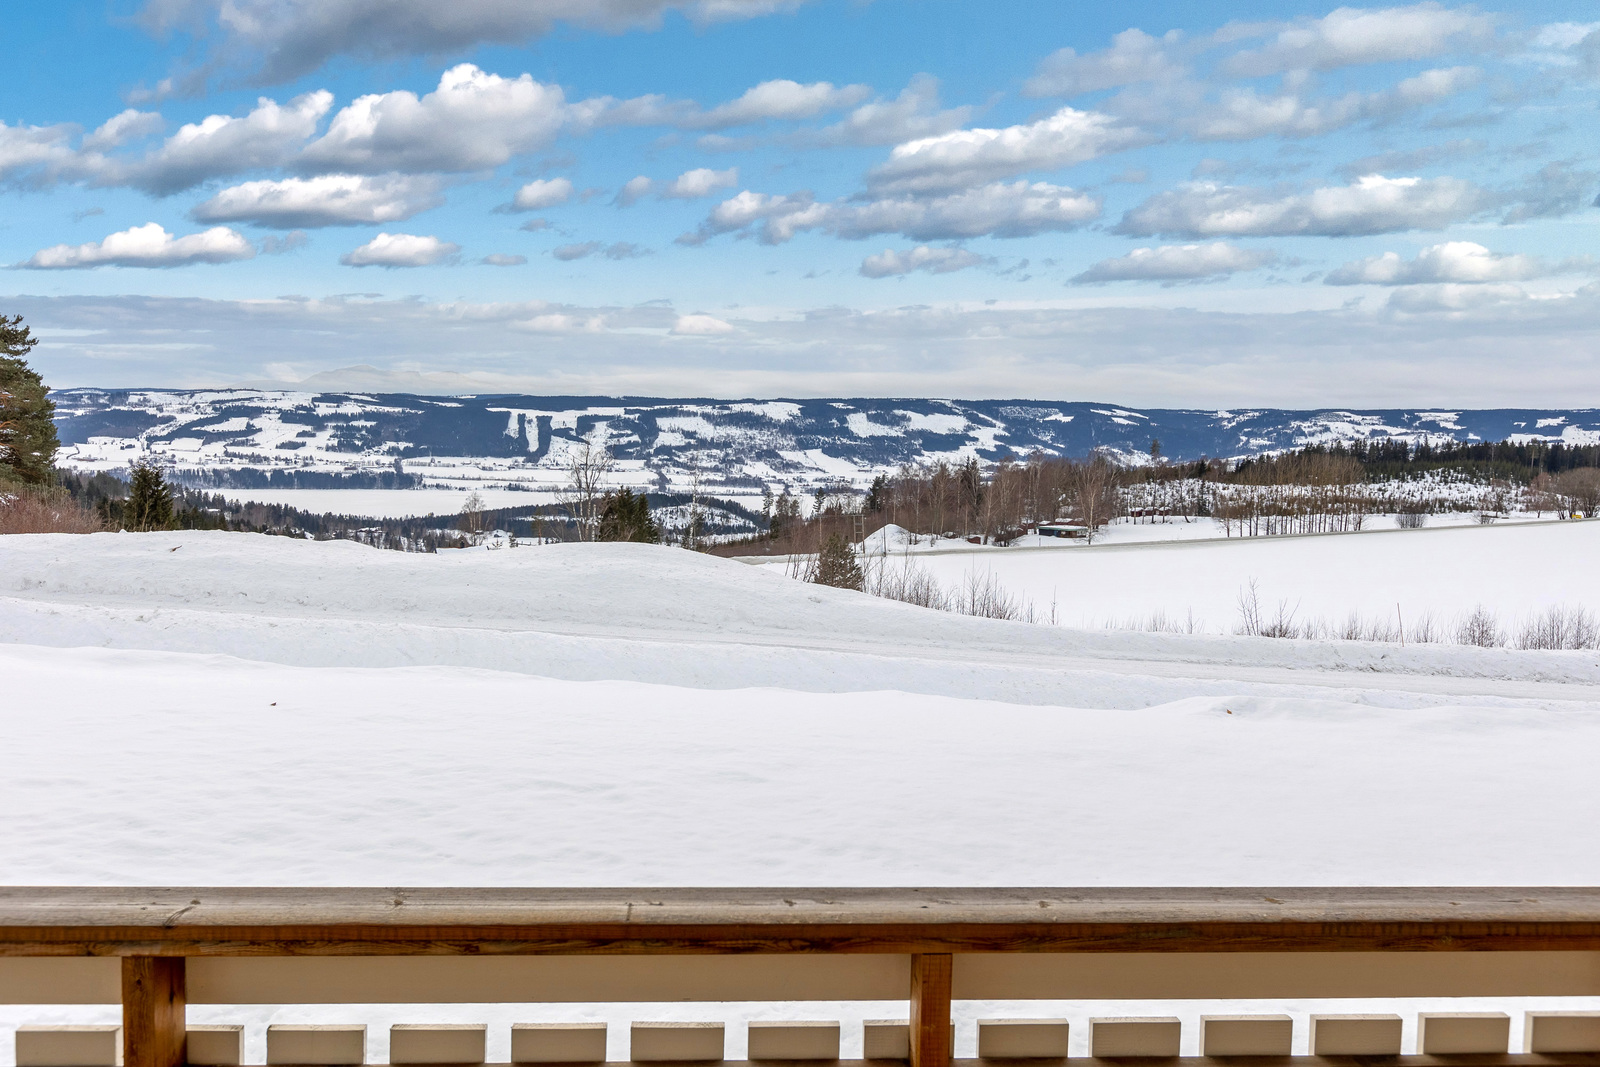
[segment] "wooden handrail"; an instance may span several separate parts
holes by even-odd
[[[847,889],[461,889],[0,887],[0,955],[521,954],[739,952],[1067,952],[1527,950],[1600,948],[1600,888]]]

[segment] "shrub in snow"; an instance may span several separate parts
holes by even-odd
[[[1505,637],[1495,616],[1479,605],[1457,625],[1456,643],[1481,647],[1497,647],[1505,644]]]
[[[105,528],[93,511],[81,506],[64,491],[28,487],[0,495],[0,534],[73,533],[93,533]]]
[[[1428,516],[1424,505],[1413,503],[1403,504],[1396,516],[1396,525],[1402,529],[1419,529],[1425,526]]]
[[[1600,642],[1600,629],[1594,616],[1581,608],[1556,605],[1526,621],[1517,634],[1514,645],[1520,649],[1578,650],[1595,648]]]
[[[921,607],[939,610],[950,610],[949,598],[935,578],[924,569],[907,558],[901,566],[893,569],[880,567],[868,589],[873,595]]]
[[[1275,610],[1269,612],[1260,604],[1256,581],[1251,579],[1247,588],[1240,591],[1237,604],[1240,620],[1236,633],[1245,636],[1256,636],[1291,639],[1302,636],[1302,628],[1294,622],[1295,609],[1289,607],[1286,601],[1280,600]]]

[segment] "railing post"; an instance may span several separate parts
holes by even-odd
[[[910,1067],[950,1067],[952,1060],[951,1002],[953,960],[951,954],[914,954],[911,958],[910,1008]]]
[[[124,1067],[184,1067],[187,1061],[186,1022],[186,960],[182,957],[127,956],[122,959],[122,986]]]

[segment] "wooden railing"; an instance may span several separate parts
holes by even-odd
[[[912,1067],[950,1067],[952,1000],[1180,1000],[1600,996],[1600,890],[1579,888],[1355,889],[565,889],[148,889],[0,887],[0,1004],[121,1004],[124,1067],[238,1062],[238,1047],[186,1022],[186,1004],[600,1003],[690,1001],[907,1001],[909,1021],[897,1050],[890,1028],[867,1045],[867,1056],[908,1057]],[[1568,1013],[1530,1015],[1523,1053],[1511,1054],[1505,1014],[1426,1016],[1420,1063],[1444,1053],[1477,1053],[1477,1063],[1600,1063],[1600,1014]],[[1281,1016],[1222,1015],[1206,1018],[1200,1048],[1205,1055],[1287,1056],[1291,1021]],[[1317,1016],[1309,1047],[1314,1055],[1395,1055],[1400,1051],[1398,1016]],[[979,1052],[988,1060],[1066,1057],[1067,1021],[1010,1019],[980,1027]],[[1097,1057],[1177,1055],[1180,1029],[1176,1019],[1096,1019],[1090,1048]],[[838,1027],[756,1028],[751,1024],[751,1059],[837,1059]],[[634,1061],[720,1060],[721,1036],[634,1030]],[[522,1033],[525,1060],[604,1058],[579,1027]],[[68,1044],[84,1032],[18,1033],[19,1063],[73,1067]],[[345,1063],[304,1034],[278,1034],[283,1063]],[[414,1050],[472,1048],[472,1035],[405,1033]]]

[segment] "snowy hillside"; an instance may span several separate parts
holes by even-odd
[[[1600,800],[1588,783],[1600,736],[1600,658],[1593,653],[1278,640],[1058,628],[962,617],[787,580],[769,569],[655,546],[588,544],[411,556],[339,542],[195,532],[0,537],[0,840],[8,882],[218,884],[1564,884],[1600,882]],[[1296,567],[1386,600],[1392,575],[1374,561],[1428,541],[1441,574],[1482,574],[1513,554],[1534,558],[1588,551],[1565,541],[1496,542],[1600,529],[1572,524],[1249,543],[1240,550],[1304,545]],[[1147,565],[1114,572],[1130,599],[1221,597],[1211,569],[1181,545],[1146,548]],[[1533,568],[1522,579],[1546,596],[1559,573]],[[1119,549],[1058,555],[1115,560]]]
[[[905,463],[1046,454],[1076,456],[1104,447],[1136,462],[1158,439],[1167,457],[1239,456],[1311,443],[1394,437],[1410,441],[1487,440],[1526,437],[1581,443],[1600,443],[1600,412],[1569,410],[1422,411],[1146,410],[1088,403],[890,399],[727,401],[515,396],[441,397],[258,391],[113,391],[81,389],[56,393],[63,465],[84,470],[120,470],[142,455],[156,456],[192,482],[244,489],[291,489],[432,487],[549,490],[564,483],[571,450],[584,441],[607,444],[620,460],[615,482],[663,492],[685,492],[696,478],[714,496],[753,499],[766,487],[796,491],[845,484],[860,487]]]

